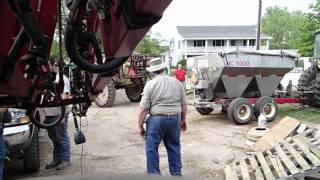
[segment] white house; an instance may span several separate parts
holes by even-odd
[[[170,42],[170,49],[166,56],[171,62],[172,65],[176,65],[179,60],[188,58],[189,57],[197,56],[220,51],[240,47],[238,48],[252,49],[256,49],[256,26],[177,26],[175,34],[173,38]],[[265,50],[269,49],[269,40],[273,38],[264,34],[261,34],[261,43],[260,48]]]

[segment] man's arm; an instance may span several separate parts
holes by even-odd
[[[140,107],[138,117],[138,125],[140,133],[140,136],[144,138],[145,136],[145,130],[143,126],[145,120],[147,116],[150,112],[151,105],[150,98],[151,94],[150,93],[149,84],[147,83],[144,88],[143,93],[143,95],[140,102]]]
[[[187,113],[187,98],[185,92],[185,91],[182,85],[180,83],[181,87],[181,91],[182,95],[181,100],[181,126],[182,131],[186,131],[187,129],[186,117]]]
[[[149,109],[145,108],[142,106],[140,106],[138,118],[138,125],[140,132],[139,132],[141,137],[143,138],[145,137],[145,133],[146,131],[143,126],[144,122],[146,118],[149,113]]]
[[[181,120],[184,121],[186,120],[187,110],[187,105],[188,104],[185,103],[181,104]]]
[[[186,103],[182,103],[181,106],[181,129],[184,133],[187,129],[186,117],[187,113],[187,105]]]
[[[140,107],[139,111],[138,120],[138,126],[140,129],[143,128],[143,125],[146,118],[149,113],[149,109],[143,108],[145,107]]]
[[[0,108],[0,112],[4,112],[8,110],[8,108]]]
[[[63,93],[61,94],[63,101],[65,99],[69,99],[70,97],[70,93]]]

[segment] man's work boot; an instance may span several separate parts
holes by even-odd
[[[47,169],[51,169],[56,167],[62,162],[59,160],[53,160],[53,161],[46,165],[45,168]]]
[[[55,168],[58,170],[62,170],[70,166],[70,162],[68,161],[66,161],[62,160],[60,164]]]

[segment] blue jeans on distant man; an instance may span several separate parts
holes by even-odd
[[[58,161],[61,160],[65,161],[70,162],[70,143],[68,134],[67,130],[68,124],[68,119],[69,113],[66,113],[64,117],[64,122],[52,128],[48,129],[48,135],[51,140],[52,140],[54,149],[53,150],[53,159]],[[60,116],[46,116],[45,123],[51,123],[55,121]]]
[[[177,176],[181,176],[181,169],[182,165],[181,160],[181,149],[180,140],[181,116],[150,116],[147,121],[146,136],[146,146],[147,166],[147,170],[148,174],[161,174],[159,166],[159,157],[158,148],[162,139],[167,151],[169,166],[169,170],[171,175]]]

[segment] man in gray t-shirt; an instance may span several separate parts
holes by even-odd
[[[162,62],[160,58],[155,58],[150,61],[150,66],[147,70],[154,73],[157,76],[145,85],[140,105],[138,124],[140,132],[140,136],[144,137],[146,141],[147,171],[150,174],[161,174],[159,167],[159,159],[158,148],[162,139],[167,150],[169,164],[169,168],[171,175],[178,176],[182,176],[181,169],[182,165],[181,160],[180,130],[185,131],[187,128],[186,120],[187,108],[187,102],[184,88],[178,80],[172,77],[167,76],[164,71],[165,67],[164,63]],[[145,120],[148,114],[151,115],[147,118],[146,125],[146,131],[143,126]]]
[[[50,163],[45,166],[46,169],[50,169],[55,168],[58,170],[60,170],[64,169],[70,165],[70,142],[67,129],[68,125],[68,117],[70,112],[70,108],[66,105],[66,111],[64,115],[64,119],[58,124],[55,127],[48,129],[48,135],[51,140],[52,140],[53,144],[53,159]],[[61,111],[61,107],[53,107],[49,108],[44,108],[45,115],[45,119],[44,123],[51,123],[55,121],[60,117]],[[66,99],[69,98],[70,92],[70,82],[68,78],[64,75],[63,76],[64,87],[62,95],[61,93],[62,99]],[[57,64],[50,64],[50,67],[52,71],[57,72]],[[59,83],[59,74],[57,73],[56,76],[54,83],[57,84]]]

